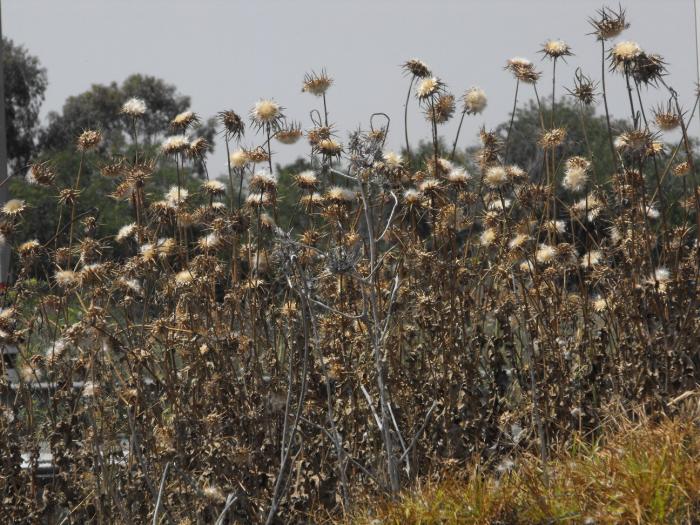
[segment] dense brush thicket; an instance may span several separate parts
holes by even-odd
[[[13,199],[4,205],[0,229],[13,248],[13,276],[0,317],[0,335],[7,348],[17,348],[16,371],[0,383],[4,406],[0,420],[0,515],[5,523],[98,523],[275,523],[304,521],[312,508],[345,513],[366,490],[393,494],[421,475],[478,455],[497,461],[517,449],[531,448],[545,461],[550,444],[580,430],[594,430],[609,406],[663,411],[670,399],[698,385],[700,358],[698,282],[699,195],[696,170],[686,128],[695,111],[683,111],[664,79],[665,62],[632,42],[612,42],[626,27],[624,13],[603,9],[591,20],[604,57],[599,83],[578,72],[571,91],[581,112],[599,101],[606,111],[605,75],[623,76],[629,91],[631,127],[607,131],[604,154],[614,158],[614,172],[595,173],[597,151],[571,156],[554,105],[545,106],[537,91],[539,73],[531,62],[516,57],[506,64],[522,96],[529,90],[538,98],[541,131],[532,141],[542,155],[536,176],[513,164],[511,139],[483,129],[476,158],[457,164],[440,144],[439,126],[461,111],[461,118],[484,110],[486,94],[473,87],[458,101],[424,63],[412,59],[405,64],[413,97],[424,111],[434,144],[427,156],[412,155],[407,137],[403,155],[385,151],[389,119],[380,113],[341,144],[327,117],[325,93],[333,83],[326,73],[306,75],[303,88],[323,102],[307,129],[284,118],[284,109],[275,100],[260,100],[251,111],[248,137],[257,132],[259,148],[238,149],[247,122],[232,110],[219,115],[230,158],[228,181],[206,180],[194,191],[188,173],[206,161],[207,140],[186,138],[197,117],[189,111],[172,119],[173,132],[156,155],[139,147],[140,120],[149,108],[134,98],[121,109],[132,130],[130,156],[104,159],[98,130],[86,130],[76,139],[82,162],[69,187],[56,187],[52,162],[34,163],[26,180],[55,194],[60,203],[60,226],[48,243],[16,238],[24,216],[32,213],[31,203]],[[295,174],[299,200],[283,203],[301,227],[288,232],[278,226],[281,201],[271,156],[271,142],[292,143],[303,137],[310,143],[312,168]],[[129,204],[132,215],[111,237],[96,238],[99,202],[81,203],[81,176],[96,171],[113,180],[113,195]],[[178,182],[163,196],[148,189],[164,166],[177,168]],[[640,85],[668,92],[669,106],[652,110],[644,107]],[[548,41],[542,51],[554,70],[571,51],[563,41]],[[658,133],[678,129],[681,140],[664,146]],[[46,451],[51,453],[49,477],[39,476]],[[667,187],[676,187],[682,197],[668,200]]]

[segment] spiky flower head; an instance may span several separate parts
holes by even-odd
[[[617,12],[608,7],[604,7],[596,12],[597,18],[589,18],[589,23],[593,26],[594,30],[593,34],[595,34],[599,40],[609,40],[616,37],[629,26],[625,19],[625,11],[620,7]]]
[[[295,182],[299,188],[309,190],[313,190],[317,188],[319,182],[318,178],[313,170],[306,170],[301,172],[295,176]]]
[[[570,157],[566,162],[565,169],[565,175],[562,181],[562,186],[566,189],[575,192],[583,190],[588,180],[588,172],[590,165],[590,161],[580,156]]]
[[[204,251],[217,249],[222,244],[222,240],[220,236],[216,232],[212,232],[207,235],[200,238],[197,242],[199,248]]]
[[[169,188],[168,192],[164,195],[164,199],[170,207],[176,207],[185,202],[189,196],[189,192],[187,189],[174,185]]]
[[[580,259],[580,266],[585,269],[591,268],[602,263],[603,259],[603,252],[599,250],[591,250],[583,255]]]
[[[348,204],[353,203],[356,199],[356,193],[350,189],[338,186],[333,187],[329,188],[326,194],[326,200],[334,204]]]
[[[509,165],[505,167],[506,172],[509,178],[513,182],[519,182],[523,180],[527,177],[527,172],[517,165]]]
[[[463,96],[464,111],[468,114],[473,115],[482,113],[487,105],[487,98],[484,90],[478,87],[473,87],[466,91],[466,92]]]
[[[463,168],[454,168],[448,173],[446,178],[450,182],[454,184],[461,185],[466,185],[471,178],[470,174]]]
[[[557,256],[557,252],[556,248],[550,245],[546,244],[540,244],[539,248],[536,250],[535,257],[537,261],[542,264],[549,264],[553,262]]]
[[[24,257],[33,255],[37,253],[41,247],[41,245],[37,239],[31,239],[33,240],[26,241],[21,244],[20,245],[17,250],[20,255]]]
[[[587,220],[590,222],[594,221],[600,214],[604,203],[594,194],[588,194],[587,196],[572,204],[569,208],[569,214],[574,218],[581,220]]]
[[[74,188],[65,188],[59,191],[58,202],[63,205],[71,206],[76,203],[81,193],[81,190]]]
[[[54,275],[54,280],[60,287],[65,288],[70,288],[74,287],[78,285],[80,281],[79,275],[75,272],[71,270],[58,270]]]
[[[561,57],[570,56],[572,55],[570,47],[567,43],[562,40],[554,39],[550,39],[545,42],[540,52],[544,54],[545,57],[552,59],[557,59]]]
[[[410,188],[404,191],[403,197],[405,202],[409,206],[416,206],[421,204],[423,198],[422,193],[418,190],[414,188]]]
[[[231,166],[235,168],[242,168],[246,166],[250,160],[248,155],[246,151],[241,149],[235,151],[230,154],[229,159]]]
[[[259,129],[269,126],[269,127],[277,130],[284,118],[283,109],[277,102],[271,99],[259,99],[250,112],[250,117],[253,124]]]
[[[509,182],[509,178],[505,168],[501,166],[492,166],[487,169],[484,177],[484,181],[487,186],[493,189],[497,189],[502,187]]]
[[[565,233],[566,229],[566,223],[562,220],[548,220],[543,225],[543,229],[547,232],[554,234],[561,234]]]
[[[266,170],[263,169],[258,171],[252,176],[249,184],[251,189],[255,191],[261,192],[268,191],[274,191],[277,186],[277,180],[275,176],[271,174]]]
[[[52,185],[55,179],[56,175],[52,165],[46,161],[41,163],[35,163],[31,165],[25,176],[25,181],[29,184],[33,185],[48,186]]]
[[[210,180],[202,183],[202,190],[207,194],[211,196],[219,196],[225,194],[225,185],[221,181],[215,180]]]
[[[266,150],[261,146],[259,146],[251,149],[245,150],[246,156],[249,162],[254,164],[267,162],[269,160],[269,156]]]
[[[418,78],[425,78],[430,76],[431,74],[430,70],[426,64],[418,59],[414,58],[405,62],[402,66],[405,71],[411,75]]]
[[[506,64],[505,69],[509,71],[514,75],[516,79],[524,83],[532,84],[537,82],[541,74],[535,70],[534,66],[531,61],[525,58],[515,57],[508,60]]]
[[[433,195],[437,193],[441,188],[441,184],[439,180],[434,178],[429,178],[424,180],[419,184],[418,188],[423,194],[428,195]]]
[[[14,217],[19,215],[27,208],[25,201],[21,199],[9,199],[2,207],[2,213],[7,216]]]
[[[311,129],[306,132],[307,137],[308,141],[311,146],[316,146],[321,140],[326,139],[331,137],[332,131],[330,126],[320,126]]]
[[[444,84],[436,77],[426,77],[421,80],[418,83],[416,90],[416,96],[421,102],[439,94],[444,89]]]
[[[275,137],[279,142],[283,144],[290,145],[295,143],[301,138],[303,134],[301,128],[301,124],[296,122],[287,123],[276,132]]]
[[[205,155],[209,150],[210,146],[209,142],[203,137],[198,137],[190,142],[187,152],[187,156],[193,159],[203,159]]]
[[[233,110],[227,110],[218,113],[219,121],[224,125],[224,133],[228,139],[233,138],[240,139],[244,135],[245,129],[245,124],[242,118]]]
[[[660,293],[665,293],[667,289],[668,283],[670,281],[671,277],[670,271],[664,267],[659,267],[654,270],[652,275],[647,279],[647,283],[652,286],[656,288]]]
[[[635,41],[620,41],[611,48],[609,55],[611,62],[611,69],[616,70],[629,70],[632,66],[634,62],[643,52],[640,46]]]
[[[660,106],[653,110],[654,119],[658,128],[663,131],[670,131],[676,129],[681,123],[682,117],[674,110],[670,106],[667,108]]]
[[[603,312],[607,307],[607,298],[597,295],[592,298],[591,304],[594,311],[598,313]]]
[[[315,205],[321,205],[324,200],[323,196],[317,192],[313,192],[312,194],[308,194],[301,197],[300,201],[305,207],[309,207]]]
[[[77,149],[82,152],[91,150],[95,148],[99,145],[102,140],[102,136],[100,132],[96,130],[84,130],[80,135],[77,140]]]
[[[320,74],[314,72],[308,73],[305,75],[302,88],[302,92],[306,92],[318,97],[323,96],[332,84],[334,80],[326,74],[325,70],[322,70]]]
[[[567,88],[568,93],[578,99],[583,104],[587,106],[592,104],[595,101],[596,91],[598,83],[591,80],[588,76],[584,75],[580,68],[577,68],[575,74],[573,91]]]
[[[326,157],[330,158],[335,157],[340,157],[343,150],[342,144],[333,138],[321,139],[316,145],[314,149],[319,153]]]
[[[190,269],[186,269],[179,272],[175,275],[175,282],[177,286],[186,286],[192,283],[194,279],[194,275]]]
[[[395,169],[401,168],[403,164],[403,160],[402,156],[392,151],[386,151],[382,154],[382,158],[385,165],[390,168]]]
[[[539,145],[544,149],[552,149],[557,147],[561,145],[565,139],[567,134],[565,128],[553,128],[542,133],[542,134],[539,140]]]
[[[493,244],[496,240],[498,236],[498,229],[494,227],[490,227],[485,229],[482,233],[480,237],[480,241],[481,245],[485,246],[489,246]]]
[[[531,239],[531,236],[525,233],[518,233],[509,241],[508,245],[509,249],[514,250],[521,248]]]
[[[174,135],[166,138],[166,139],[161,146],[161,150],[164,154],[168,155],[172,155],[187,151],[190,145],[188,138],[184,135]]]
[[[178,132],[183,133],[192,125],[199,123],[199,118],[195,112],[187,110],[176,115],[170,123],[171,128]]]
[[[653,152],[654,135],[648,131],[639,129],[641,130],[632,130],[621,133],[614,141],[614,145],[616,149],[632,154],[639,155],[647,155]]]
[[[440,94],[437,98],[432,106],[425,108],[425,115],[427,120],[433,121],[437,124],[442,124],[448,121],[453,116],[455,109],[455,97],[450,94]]]
[[[121,227],[115,237],[116,242],[122,242],[131,237],[136,231],[137,227],[137,223],[131,223]]]
[[[657,281],[664,282],[668,281],[670,278],[670,273],[668,269],[664,267],[660,267],[656,269],[654,273],[654,277]]]
[[[673,167],[673,172],[675,176],[680,177],[681,177],[689,173],[690,169],[690,164],[688,161],[684,161],[679,163]]]
[[[140,117],[144,115],[147,109],[146,103],[142,98],[132,97],[122,104],[121,113],[129,116],[135,118]]]
[[[631,70],[632,75],[637,83],[647,85],[651,84],[656,85],[659,80],[666,74],[666,63],[660,55],[656,54],[649,54],[643,51],[636,59]]]

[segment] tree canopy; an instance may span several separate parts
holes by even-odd
[[[39,112],[45,96],[45,91],[48,84],[47,75],[38,58],[29,54],[25,48],[15,44],[11,39],[3,38],[3,56],[7,142],[7,147],[9,167],[12,172],[21,171],[29,161],[35,149],[35,139],[39,124]]]

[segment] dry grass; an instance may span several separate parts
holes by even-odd
[[[504,463],[495,468],[481,464],[472,465],[458,480],[453,472],[446,472],[445,479],[426,483],[406,493],[395,503],[368,502],[365,506],[377,510],[343,522],[355,525],[455,525],[511,523],[611,523],[663,524],[674,523],[698,523],[700,516],[700,421],[697,412],[655,422],[645,418],[608,424],[602,435],[593,442],[577,434],[565,447],[559,447],[545,466],[537,455],[520,454],[512,464]]]

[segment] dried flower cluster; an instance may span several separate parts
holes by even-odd
[[[509,160],[508,144],[484,128],[476,158],[456,161],[440,147],[437,126],[453,116],[456,100],[424,63],[414,58],[403,65],[433,134],[432,152],[424,158],[385,149],[389,123],[379,125],[379,116],[341,143],[327,117],[325,95],[334,83],[326,73],[306,75],[301,89],[324,100],[309,130],[285,118],[284,109],[274,99],[260,99],[248,113],[258,145],[243,146],[245,120],[231,109],[218,114],[229,155],[227,181],[205,180],[190,186],[192,163],[206,161],[207,145],[185,135],[198,118],[192,111],[172,116],[173,135],[165,139],[155,159],[145,149],[115,163],[100,152],[100,132],[87,130],[75,139],[85,164],[113,181],[115,196],[129,201],[133,213],[111,237],[96,237],[94,213],[79,214],[81,171],[69,187],[57,187],[52,163],[33,163],[26,182],[55,193],[67,224],[47,245],[16,234],[32,203],[14,199],[2,206],[0,235],[13,247],[13,281],[0,314],[0,337],[6,348],[16,348],[15,376],[0,381],[3,409],[0,413],[0,515],[7,523],[26,516],[57,523],[70,513],[73,522],[143,523],[163,518],[172,523],[216,522],[271,523],[299,520],[320,506],[333,514],[349,508],[362,490],[395,493],[415,478],[480,453],[504,458],[516,448],[543,447],[578,430],[595,430],[608,405],[664,410],[676,394],[695,387],[700,379],[699,190],[686,124],[691,117],[674,102],[653,112],[659,133],[681,127],[683,139],[669,156],[657,136],[633,114],[630,130],[607,131],[614,150],[615,173],[597,173],[594,158],[568,152],[567,129],[556,122],[556,109],[541,113],[542,133],[529,139],[545,161],[545,176],[535,177]],[[273,169],[271,139],[290,144],[306,135],[312,162],[293,175],[299,197],[289,202]],[[639,85],[640,47],[623,42],[611,46],[610,65]],[[623,13],[602,10],[594,23],[597,38],[606,43],[627,28]],[[528,60],[515,58],[506,65],[519,84],[535,84],[541,75]],[[481,114],[487,103],[483,90],[473,87],[462,97],[462,116]],[[658,189],[668,173],[684,180],[683,200],[670,203]],[[577,71],[574,93],[583,105],[593,104],[597,84]],[[152,189],[162,167],[175,165],[179,181],[164,193]],[[290,232],[279,226],[281,205],[292,207],[302,227]],[[133,120],[148,113],[143,101],[130,99],[121,111]],[[552,60],[572,54],[559,40],[546,42],[544,51]],[[117,245],[128,254],[119,260],[110,255]]]

